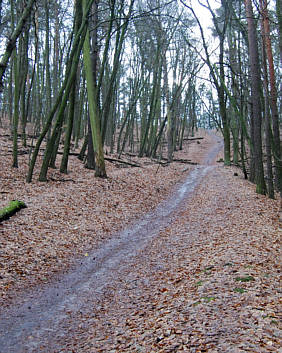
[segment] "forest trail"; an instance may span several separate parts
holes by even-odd
[[[232,175],[233,170],[212,164],[222,145],[215,140],[215,145],[209,150],[203,163],[195,168],[169,198],[137,222],[87,255],[74,270],[62,277],[59,282],[37,288],[21,297],[21,302],[5,309],[0,314],[0,352],[176,352],[184,351],[235,352],[256,351],[260,352],[279,351],[279,341],[277,287],[279,263],[277,203],[255,194],[252,184]]]

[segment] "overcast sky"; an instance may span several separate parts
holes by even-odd
[[[194,10],[201,23],[202,27],[207,31],[208,27],[212,27],[212,18],[211,14],[208,9],[207,9],[203,6],[200,5],[198,0],[186,0],[187,4],[189,4]],[[210,5],[213,10],[217,9],[220,5],[220,1],[216,0],[209,0]],[[206,4],[206,0],[201,0],[202,4]]]

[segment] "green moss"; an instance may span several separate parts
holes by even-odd
[[[243,277],[236,277],[235,280],[241,282],[248,282],[253,281],[255,280],[253,276],[247,276]]]
[[[206,302],[208,303],[215,300],[217,298],[213,297],[203,297],[202,299]]]
[[[16,200],[12,200],[14,201],[10,201],[9,205],[0,210],[0,222],[7,219],[13,215],[21,209],[27,207],[25,203],[22,201]]]
[[[204,282],[205,281],[198,281],[197,283],[196,281],[196,286],[202,286]]]
[[[247,292],[246,291],[246,290],[242,288],[236,288],[238,287],[234,288],[234,292],[241,293]]]

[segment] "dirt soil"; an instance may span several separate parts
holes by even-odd
[[[6,152],[10,147],[6,138],[1,138],[1,207],[12,199],[20,199],[26,202],[28,207],[0,225],[0,273],[2,305],[11,305],[0,313],[1,341],[9,336],[5,320],[11,325],[18,318],[15,313],[24,301],[26,307],[23,316],[37,304],[36,298],[23,299],[28,288],[42,288],[37,292],[45,294],[52,288],[50,296],[54,295],[56,279],[70,268],[75,271],[77,259],[83,258],[90,263],[105,243],[114,239],[120,230],[134,225],[137,219],[146,219],[148,212],[154,213],[153,209],[173,191],[184,197],[167,218],[164,212],[161,227],[139,226],[138,232],[152,233],[140,247],[136,246],[130,257],[124,249],[124,262],[121,266],[112,261],[108,270],[113,275],[102,285],[103,269],[96,274],[101,290],[91,288],[96,296],[89,296],[78,309],[74,311],[74,303],[62,309],[59,331],[55,332],[51,328],[38,336],[30,332],[20,350],[11,346],[9,352],[167,352],[276,352],[280,350],[279,303],[279,241],[278,202],[256,194],[254,186],[245,180],[237,169],[225,167],[219,163],[211,167],[194,166],[178,163],[163,167],[144,159],[142,163],[145,168],[120,168],[108,163],[109,180],[94,179],[92,172],[83,168],[75,158],[71,159],[70,173],[63,177],[57,170],[50,171],[48,183],[24,183],[28,156],[22,155],[20,161],[21,168],[17,171],[9,167],[11,161]],[[208,134],[201,132],[204,139],[186,144],[184,151],[176,153],[177,158],[188,158],[195,162],[204,163],[208,152],[217,142]],[[183,194],[181,184],[190,179],[189,175],[202,181],[195,184],[193,193]],[[89,289],[80,285],[81,296],[86,296]],[[28,332],[29,325],[23,328]]]
[[[10,219],[0,224],[0,306],[10,303],[16,291],[23,290],[41,282],[47,282],[57,274],[67,269],[73,264],[75,259],[85,255],[122,229],[155,208],[159,202],[167,198],[173,187],[182,181],[185,177],[195,166],[183,163],[175,163],[163,166],[154,162],[147,158],[138,158],[122,156],[124,160],[133,162],[137,161],[143,168],[124,168],[122,164],[106,162],[108,179],[99,179],[94,177],[94,172],[83,167],[83,163],[73,156],[70,157],[68,175],[61,174],[56,168],[49,171],[47,183],[38,182],[40,163],[40,158],[31,184],[25,182],[28,166],[28,148],[20,147],[19,169],[12,168],[12,142],[8,135],[7,129],[0,129],[0,149],[1,153],[0,166],[0,208],[4,207],[12,200],[23,200],[28,207],[22,210]],[[175,154],[175,158],[188,159],[195,163],[200,163],[208,148],[214,144],[213,139],[204,131],[199,131],[196,136],[205,138],[201,140],[186,141],[183,151],[179,151]],[[56,165],[60,166],[60,159]]]

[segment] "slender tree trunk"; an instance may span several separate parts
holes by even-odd
[[[158,73],[159,69],[158,67],[159,63],[157,59],[156,61],[153,74],[153,85],[150,100],[150,105],[148,118],[146,122],[144,120],[144,131],[142,135],[142,139],[141,141],[139,153],[139,157],[143,157],[144,154],[147,153],[148,149],[148,140],[150,128],[154,117],[154,112],[156,96],[157,92],[158,78]],[[159,48],[158,48],[156,57],[159,58],[159,53],[160,55]]]
[[[252,104],[254,123],[254,151],[256,187],[256,192],[260,194],[266,194],[266,187],[264,177],[264,173],[262,155],[262,148],[261,125],[262,116],[261,101],[261,87],[260,74],[259,59],[257,37],[251,0],[245,0],[245,5],[246,15],[248,26],[249,51],[250,69],[251,77],[252,99]]]
[[[168,76],[167,61],[165,55],[166,55],[164,52],[164,58],[163,62],[164,70],[164,87],[166,104],[167,114],[167,137],[168,147],[167,156],[168,162],[172,162],[173,158],[173,146],[174,128],[174,124],[173,120],[174,118],[173,113],[171,108],[170,99],[169,89]]]
[[[263,26],[263,37],[268,64],[269,72],[270,94],[270,105],[272,114],[273,136],[274,143],[273,147],[275,166],[275,184],[280,193],[282,198],[282,168],[281,153],[280,140],[279,121],[279,117],[277,101],[277,92],[274,66],[270,34],[269,15],[268,16],[267,1],[265,0],[260,0],[261,9]],[[268,92],[265,93],[268,94]]]
[[[96,155],[96,159],[95,176],[105,178],[107,177],[105,166],[101,134],[99,113],[98,109],[97,94],[97,87],[94,81],[92,64],[90,50],[90,42],[89,29],[87,28],[86,34],[83,47],[83,58],[85,70],[87,89],[89,112],[91,127],[92,136],[94,148]],[[86,11],[87,0],[82,0],[83,8],[84,13]]]
[[[224,63],[224,37],[220,36],[220,53],[219,57],[220,69],[220,75],[222,82],[220,85],[218,92],[219,104],[220,115],[222,120],[223,129],[224,147],[224,164],[228,166],[231,164],[230,143],[230,130],[229,123],[227,115],[225,97],[225,92],[223,84],[224,80],[225,82]]]
[[[7,67],[9,59],[16,45],[16,42],[22,31],[28,18],[29,17],[32,10],[34,4],[36,0],[29,0],[18,23],[16,27],[9,38],[3,55],[0,64],[0,91],[3,87],[3,77]]]
[[[271,126],[269,106],[268,92],[266,91],[265,94],[265,103],[264,107],[265,111],[265,138],[266,160],[267,182],[267,189],[269,197],[270,198],[274,199],[274,189],[273,180],[272,163],[271,142]],[[266,86],[267,83],[265,81],[264,86]],[[267,87],[264,89],[267,90]]]
[[[64,142],[64,147],[63,154],[61,162],[60,171],[63,173],[67,173],[67,169],[69,153],[70,149],[73,126],[75,111],[75,105],[77,89],[77,73],[74,78],[73,85],[70,94],[70,100],[69,105],[67,125],[65,137]],[[82,19],[82,11],[81,9],[78,5],[75,10],[74,36],[75,34],[76,36],[78,32],[81,25]]]
[[[45,0],[45,52],[45,67],[46,73],[45,71],[46,79],[45,78],[46,86],[46,109],[47,115],[51,109],[51,84],[50,63],[50,41],[49,36],[50,32],[49,23],[49,9],[50,3],[49,5],[49,0]],[[57,65],[57,63],[54,64]]]
[[[134,0],[131,0],[129,7],[128,12],[122,25],[120,35],[117,35],[117,39],[114,57],[113,67],[112,72],[110,78],[110,82],[108,86],[108,89],[103,109],[104,112],[102,122],[102,143],[104,144],[106,133],[107,124],[109,117],[113,94],[114,92],[115,82],[120,64],[120,59],[125,38],[129,22],[133,8]]]
[[[14,61],[14,104],[13,125],[13,162],[12,166],[15,168],[18,168],[18,134],[19,116],[19,112],[20,90],[20,84],[19,79],[20,81],[19,72],[19,57],[16,56],[17,52],[15,52]]]
[[[54,47],[53,60],[54,60],[53,65],[53,97],[57,97],[58,92],[60,87],[60,72],[59,65],[60,65],[59,61],[60,53],[59,55],[60,42],[60,38],[59,17],[59,5],[57,1],[54,2],[54,7],[55,27]],[[54,101],[52,101],[53,105]]]
[[[272,136],[271,127],[270,107],[268,86],[269,87],[268,75],[267,60],[266,56],[265,35],[264,23],[263,18],[261,23],[262,41],[262,51],[263,69],[264,79],[263,83],[264,91],[264,109],[265,115],[264,113],[265,119],[265,137],[266,159],[267,183],[268,194],[270,198],[274,199],[274,188],[273,181],[272,162],[271,139]],[[262,3],[259,4],[262,5]]]
[[[27,177],[27,182],[31,182],[34,168],[41,144],[44,138],[48,132],[51,126],[54,117],[61,103],[62,112],[59,112],[60,115],[64,110],[70,91],[72,87],[72,83],[74,79],[77,72],[77,68],[79,61],[80,53],[84,42],[85,36],[85,32],[87,21],[87,17],[89,13],[93,0],[89,0],[89,3],[87,4],[87,8],[83,17],[82,23],[73,43],[72,49],[68,57],[64,81],[54,104],[49,114],[43,130],[40,135],[38,139],[30,162],[29,169]],[[45,177],[46,180],[46,174]]]
[[[282,64],[282,0],[276,0],[276,12],[278,21],[278,25],[279,41],[280,60],[280,62],[281,66]]]
[[[14,83],[14,109],[12,127],[13,125],[13,161],[12,165],[14,168],[18,168],[18,130],[19,119],[19,115],[20,87],[20,75],[19,70],[20,62],[20,58],[21,57],[16,54],[18,53],[17,48],[14,49],[13,60]],[[14,30],[15,17],[14,11],[15,11],[14,7],[14,3],[13,0],[10,1],[11,16],[11,20],[12,30]]]
[[[78,148],[79,144],[79,140],[83,137],[82,130],[82,118],[84,114],[85,98],[86,91],[85,82],[85,78],[83,78],[82,86],[80,91],[79,102],[78,113],[78,117],[75,122],[75,148]]]
[[[92,33],[92,57],[93,77],[94,83],[96,86],[97,82],[98,57],[99,53],[98,52],[98,11],[99,0],[94,0],[93,6],[92,11],[93,9],[93,14],[91,19],[93,28]],[[88,115],[88,123],[87,121],[88,129],[88,143],[87,156],[86,160],[85,167],[89,169],[95,170],[96,167],[95,162],[95,154],[92,136],[92,133],[90,117],[89,112]],[[97,98],[97,105],[99,101]],[[99,111],[99,106],[98,108],[98,113]],[[100,115],[99,118],[100,120]]]
[[[27,121],[31,121],[31,118],[33,113],[35,109],[36,103],[34,99],[34,93],[35,89],[32,87],[34,87],[34,83],[36,79],[36,68],[39,56],[38,35],[38,23],[35,18],[35,15],[34,17],[34,25],[35,45],[34,56],[34,60],[31,77],[30,80],[27,93],[26,106],[26,118],[24,124],[25,122],[26,125]],[[28,57],[28,51],[27,53],[27,59]],[[25,125],[24,130],[26,127]]]
[[[243,127],[241,127],[241,142],[240,146],[241,154],[242,165],[242,169],[244,176],[244,177],[247,181],[248,177],[248,176],[245,164],[245,137]]]
[[[62,118],[70,91],[72,87],[73,81],[75,77],[79,60],[79,54],[81,50],[84,40],[85,33],[79,33],[76,44],[75,42],[70,56],[68,64],[70,68],[66,70],[66,76],[55,103],[49,114],[43,130],[40,135],[37,141],[30,164],[28,173],[27,178],[27,182],[31,182],[33,172],[40,147],[43,140],[50,128],[54,117],[60,105],[60,108],[54,130],[60,125],[60,119]],[[40,181],[46,181],[46,176],[50,158],[51,154],[48,153],[49,157],[46,158],[45,165],[42,171],[41,167],[41,172]],[[81,31],[84,29],[85,23],[81,26]],[[50,149],[52,149],[52,144],[50,144]],[[55,136],[54,139],[53,146],[55,142]]]

